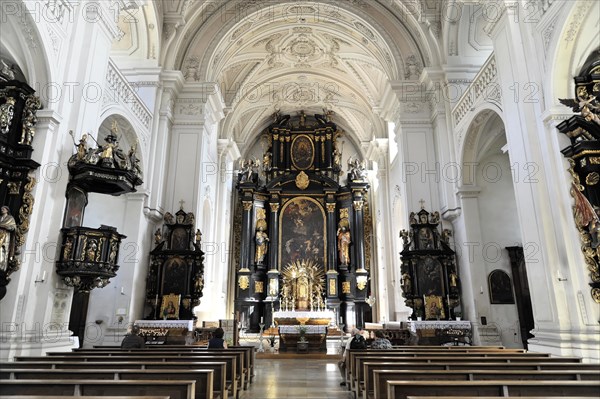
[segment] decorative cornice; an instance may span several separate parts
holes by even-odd
[[[459,187],[456,191],[457,196],[461,199],[472,198],[478,198],[481,192],[481,188],[480,188],[476,186],[462,186],[464,187]]]

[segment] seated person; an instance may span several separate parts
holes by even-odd
[[[207,349],[227,349],[227,344],[225,340],[223,339],[224,335],[224,331],[223,329],[219,327],[213,333],[213,338],[210,339],[208,345]]]
[[[375,333],[375,340],[372,342],[371,347],[373,349],[391,349],[392,345],[390,341],[386,338],[382,330],[377,330]]]
[[[131,332],[126,335],[123,340],[121,344],[121,349],[140,349],[145,348],[145,339],[139,335],[139,327],[135,325],[131,327]]]
[[[345,386],[346,384],[345,380],[346,376],[346,366],[347,368],[346,361],[348,356],[347,354],[349,349],[359,349],[358,345],[353,345],[354,340],[355,340],[365,347],[359,348],[361,349],[366,349],[366,342],[359,329],[353,328],[351,331],[351,338],[347,341],[342,355],[342,359],[338,362],[338,366],[342,379],[340,386]]]

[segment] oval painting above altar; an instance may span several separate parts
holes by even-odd
[[[301,170],[307,170],[312,166],[314,161],[315,151],[314,145],[311,139],[306,135],[299,135],[294,138],[292,143],[291,150],[291,157],[293,165],[296,169]]]

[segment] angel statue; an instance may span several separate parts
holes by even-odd
[[[582,117],[584,117],[587,121],[596,123],[596,124],[600,125],[600,105],[597,97],[588,93],[584,88],[579,88],[577,95],[577,99],[559,99],[560,103],[571,108],[575,112],[580,112]]]
[[[365,161],[359,161],[357,157],[353,159],[352,156],[348,161],[349,172],[351,180],[356,181],[364,181],[366,178],[366,165]]]

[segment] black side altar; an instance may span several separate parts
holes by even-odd
[[[438,231],[440,220],[439,212],[430,213],[422,208],[418,213],[410,212],[410,230],[401,230],[400,235],[405,245],[401,253],[402,264],[401,266],[403,295],[407,306],[414,309],[410,319],[434,320],[455,319],[455,309],[460,303],[459,279],[455,261],[455,253],[448,245],[450,234],[449,230]]]
[[[239,262],[236,266],[236,288],[235,303],[236,315],[242,326],[250,331],[259,331],[261,321],[268,325],[273,322],[272,313],[277,310],[304,311],[328,309],[334,311],[345,324],[352,323],[362,326],[371,319],[370,307],[365,301],[370,295],[369,281],[370,271],[370,214],[367,195],[369,186],[367,182],[364,162],[349,160],[347,185],[339,185],[339,177],[342,173],[341,148],[337,141],[342,134],[328,114],[308,116],[301,111],[297,117],[275,115],[275,122],[268,127],[263,136],[267,145],[262,160],[241,160],[237,186],[238,196],[234,226],[234,253]]]

